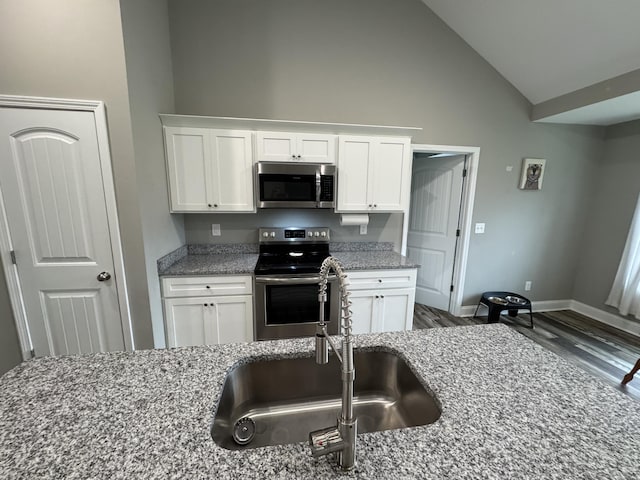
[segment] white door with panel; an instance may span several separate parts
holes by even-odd
[[[430,158],[414,159],[413,167],[408,239],[407,244],[407,256],[419,265],[416,289],[416,302],[422,304],[444,310],[449,310],[454,261],[456,251],[465,158],[462,154],[454,157]]]
[[[362,333],[386,332],[411,330],[413,321],[413,308],[415,297],[416,269],[391,269],[376,271],[356,271],[346,272],[350,286],[350,295],[353,326],[353,332],[357,334]]]
[[[411,168],[410,138],[348,136],[339,136],[338,173],[338,212],[391,212],[404,211],[408,208],[410,188]]]
[[[16,108],[0,108],[0,188],[8,224],[8,229],[16,260],[17,270],[28,328],[36,356],[87,353],[125,349],[117,286],[123,279],[116,278],[103,181],[103,175],[110,179],[112,173],[103,171],[94,112]]]
[[[336,136],[328,134],[277,132],[257,131],[256,136],[256,161],[315,163],[325,163],[334,164],[336,160]]]
[[[253,337],[252,295],[232,295],[230,296],[170,298],[164,299],[167,331],[167,343],[169,347],[201,345],[214,345],[226,343],[247,342],[251,341]]]
[[[249,275],[222,275],[218,276],[194,276],[166,277],[161,281],[164,304],[167,346],[172,347],[199,345],[210,345],[239,342],[249,342],[253,340],[253,278]]]
[[[253,178],[252,132],[244,131],[181,127],[164,127],[171,207],[172,212],[255,212]]]

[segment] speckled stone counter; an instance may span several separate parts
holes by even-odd
[[[190,254],[183,257],[163,270],[159,271],[159,275],[164,276],[199,275],[249,274],[253,274],[256,263],[258,258],[258,254],[239,254],[230,253],[226,254]]]
[[[158,272],[160,276],[203,275],[244,274],[252,274],[258,258],[258,249],[257,244],[236,244],[232,245],[193,245],[183,246],[158,260]],[[364,270],[410,268],[415,268],[419,266],[403,256],[393,251],[393,244],[388,242],[341,242],[330,244],[331,254],[340,260],[346,270]]]
[[[158,274],[162,276],[205,275],[246,274],[252,274],[258,258],[258,244],[221,244],[201,245],[195,244],[183,246],[158,259]]]
[[[344,252],[332,252],[332,255],[338,259],[343,266],[345,270],[364,270],[387,269],[418,268],[419,266],[406,257],[392,251],[361,251],[357,252],[348,251]]]
[[[257,479],[319,479],[330,478],[405,479],[637,479],[640,466],[640,405],[501,324],[481,326],[434,329],[395,334],[364,335],[356,337],[356,347],[398,351],[436,395],[442,406],[441,419],[428,426],[358,435],[357,470],[345,475],[336,471],[327,457],[312,458],[305,443],[236,451],[223,450],[210,439],[209,428],[227,370],[250,357],[275,358],[310,355],[311,339],[231,345],[40,359],[24,363],[0,378],[0,479]]]

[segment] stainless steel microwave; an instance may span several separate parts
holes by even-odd
[[[279,163],[259,162],[256,166],[256,184],[258,203],[258,208],[335,208],[336,170],[335,165],[321,164]]]

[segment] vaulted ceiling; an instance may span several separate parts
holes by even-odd
[[[434,12],[522,93],[533,104],[531,120],[559,123],[609,125],[640,118],[640,0],[422,0]]]

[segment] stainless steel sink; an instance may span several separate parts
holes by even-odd
[[[317,365],[313,357],[258,361],[238,366],[227,375],[211,431],[214,441],[225,449],[242,449],[307,441],[309,433],[335,423],[340,410],[342,386],[340,376],[340,363],[333,355],[328,365]],[[433,394],[421,383],[401,357],[388,351],[355,351],[355,380],[354,411],[358,421],[358,433],[362,433],[431,424],[440,417],[441,410]]]

